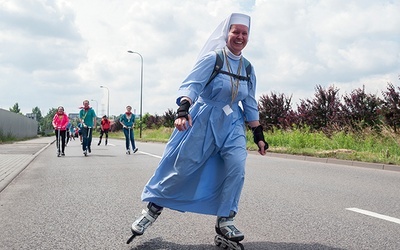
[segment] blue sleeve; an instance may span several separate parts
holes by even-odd
[[[258,103],[255,96],[256,94],[256,78],[253,66],[252,68],[252,72],[250,76],[250,80],[248,89],[249,93],[247,97],[243,100],[242,101],[243,108],[246,121],[254,121],[259,120],[259,116]]]
[[[196,101],[200,93],[201,93],[209,79],[214,69],[216,58],[216,53],[213,51],[211,51],[198,61],[195,65],[192,70],[182,83],[178,91],[178,96],[176,100],[177,105],[179,106],[181,98],[185,96],[189,97],[192,101],[193,104]]]

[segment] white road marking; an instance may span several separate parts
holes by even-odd
[[[400,224],[400,219],[388,216],[373,212],[357,208],[346,208],[346,210],[347,210],[359,213],[373,217],[385,220],[399,224]]]
[[[139,152],[143,154],[144,154],[157,158],[161,159],[163,157],[156,155],[152,154],[141,151],[137,151]]]

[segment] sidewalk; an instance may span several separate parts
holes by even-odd
[[[36,156],[49,146],[55,141],[55,137],[42,137],[24,141],[22,141],[9,144],[0,144],[0,192],[22,171],[34,160]]]

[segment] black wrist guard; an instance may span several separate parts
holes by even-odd
[[[265,144],[264,150],[267,150],[269,146],[267,142],[265,140],[263,132],[263,128],[262,125],[260,125],[254,128],[251,128],[253,133],[253,136],[255,144],[259,147],[258,144],[259,141],[263,141]]]
[[[190,103],[189,101],[185,99],[186,100],[182,100],[178,109],[177,112],[176,118],[180,118],[183,117],[187,119],[188,120],[189,109],[190,107]]]

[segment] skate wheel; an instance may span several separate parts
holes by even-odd
[[[227,240],[227,239],[220,235],[216,235],[214,239],[214,242],[216,246],[223,249],[236,250],[244,250],[244,246],[241,243],[234,241]]]
[[[219,247],[221,244],[222,243],[218,235],[216,235],[214,239],[214,241],[215,245]]]
[[[223,249],[228,249],[228,245],[226,244],[226,240],[221,236],[220,235],[216,235],[214,239],[214,241],[215,245]]]

